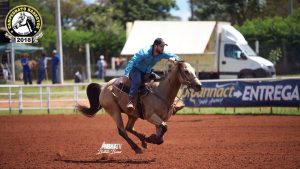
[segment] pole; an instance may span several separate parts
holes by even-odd
[[[259,53],[259,41],[257,39],[255,42],[255,51],[258,55]]]
[[[293,0],[288,0],[288,15],[291,15],[293,10]]]
[[[15,54],[14,41],[12,41],[11,46],[11,70],[12,80],[12,84],[15,84],[16,80],[15,67]]]
[[[59,56],[60,54],[60,58],[59,75],[59,79],[58,79],[61,84],[65,83],[64,82],[63,69],[63,53],[62,42],[61,25],[61,19],[60,4],[60,0],[56,0],[56,30],[57,34],[56,39],[56,46]]]
[[[86,46],[86,65],[87,73],[87,77],[89,84],[91,81],[91,71],[90,56],[90,50],[89,43],[86,43],[85,48]]]

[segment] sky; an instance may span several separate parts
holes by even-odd
[[[188,0],[176,0],[176,3],[179,8],[179,10],[175,10],[173,9],[171,10],[171,14],[175,16],[179,16],[180,17],[182,21],[188,21],[189,16],[190,18],[190,13],[189,9]],[[92,3],[96,1],[94,0],[83,0],[86,1],[88,3]]]
[[[183,21],[188,21],[188,19],[190,16],[191,15],[190,12],[188,1],[189,0],[176,0],[176,3],[179,8],[179,10],[175,10],[173,9],[171,10],[171,14],[175,16],[179,16],[182,20]]]

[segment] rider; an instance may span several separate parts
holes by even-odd
[[[156,38],[153,44],[149,47],[142,49],[134,55],[130,61],[129,61],[127,66],[125,70],[125,76],[131,79],[131,85],[129,95],[129,102],[127,106],[128,111],[132,111],[135,109],[133,104],[134,102],[134,98],[136,95],[141,84],[143,76],[147,74],[151,73],[153,66],[162,59],[168,59],[172,61],[180,59],[177,55],[165,52],[164,51],[164,46],[168,46],[164,41],[162,38]]]

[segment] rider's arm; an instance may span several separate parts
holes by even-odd
[[[128,63],[126,68],[125,69],[125,76],[128,77],[129,77],[129,75],[134,65],[139,63],[143,58],[145,55],[143,50],[140,50],[138,53],[134,54],[134,55],[130,61]]]
[[[163,53],[163,58],[166,59],[167,59],[174,62],[175,61],[181,60],[180,59],[180,57],[174,54],[166,52]]]

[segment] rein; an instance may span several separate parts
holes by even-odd
[[[169,104],[166,99],[163,98],[163,97],[156,93],[151,90],[150,91],[150,92],[162,101],[168,108],[168,112],[172,111],[175,105],[181,100],[182,100],[183,95],[185,94],[188,89],[189,93],[191,93],[190,89],[191,85],[191,81],[195,79],[197,77],[195,76],[191,78],[190,78],[183,73],[179,67],[179,71],[181,78],[178,79],[181,79],[182,83],[182,84],[187,85],[187,88],[184,88],[181,94],[179,95],[181,96],[176,96],[177,100],[174,102],[173,100],[172,104]],[[170,80],[168,80],[169,82],[170,84]],[[186,79],[188,80],[185,80]]]

